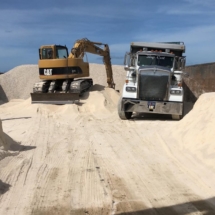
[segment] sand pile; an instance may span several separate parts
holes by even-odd
[[[195,104],[193,109],[179,122],[172,128],[171,127],[171,132],[173,135],[174,146],[184,154],[189,154],[190,158],[193,162],[197,162],[200,166],[199,161],[206,169],[206,167],[210,168],[214,168],[215,162],[214,156],[215,154],[215,140],[214,136],[215,124],[215,113],[214,109],[215,103],[215,93],[205,93],[207,94],[202,94]]]
[[[0,114],[2,118],[5,134],[2,130],[1,137],[5,137],[7,144],[8,151],[3,150],[3,142],[0,152],[0,193],[2,185],[12,185],[0,198],[0,214],[53,214],[62,212],[62,214],[131,214],[135,213],[142,214],[214,214],[215,167],[213,132],[215,125],[215,114],[213,109],[215,102],[215,92],[202,95],[195,105],[193,110],[180,121],[150,119],[130,120],[124,121],[119,119],[117,112],[117,105],[120,94],[116,91],[106,87],[106,77],[104,65],[91,64],[91,76],[94,80],[94,85],[88,93],[87,91],[77,104],[57,105],[31,104],[31,99],[17,100],[17,95],[24,98],[32,90],[32,85],[26,90],[26,94],[22,94],[22,86],[18,83],[17,92],[11,90],[13,83],[13,78],[16,74],[12,71],[8,80],[8,87],[5,91],[6,95],[16,99],[0,106]],[[124,82],[125,74],[122,67],[114,66],[115,81],[118,86]],[[17,76],[17,81],[24,83],[21,76]],[[30,68],[35,71],[37,77],[36,65]],[[6,83],[3,76],[1,83]],[[23,70],[23,66],[18,68]]]
[[[188,148],[196,149],[204,147],[208,147],[211,145],[215,146],[214,132],[215,128],[215,113],[214,109],[215,103],[215,93],[204,93],[206,94],[202,94],[195,104],[193,110],[180,121],[177,126],[178,127],[178,131],[182,137],[182,141],[185,147]]]
[[[6,101],[10,101],[12,99],[25,99],[29,98],[30,94],[32,91],[33,86],[35,82],[39,81],[38,74],[38,66],[36,65],[23,65],[14,68],[6,73],[0,76],[0,100]]]
[[[29,98],[33,88],[34,83],[40,81],[38,71],[38,66],[36,65],[21,65],[0,76],[0,104],[2,100],[3,101],[9,101],[12,99],[25,99]],[[98,84],[100,85],[107,86],[107,79],[106,75],[105,66],[102,64],[90,64],[90,75],[93,79],[94,84]],[[116,84],[116,90],[121,90],[123,86],[126,74],[123,68],[123,66],[119,66],[116,65],[112,66],[113,71],[114,81]]]
[[[107,113],[112,112],[117,110],[117,105],[119,97],[119,93],[113,89],[109,88],[105,88],[101,90],[99,90],[99,86],[101,85],[94,85],[89,93],[89,95],[85,95],[81,100],[84,109],[87,110],[92,113],[99,113],[97,112]]]
[[[31,99],[25,100],[14,106],[6,108],[12,112],[16,111],[16,114],[21,115],[28,113],[26,116],[31,116],[35,114],[35,113],[43,115],[43,117],[47,117],[60,118],[60,121],[64,121],[63,119],[71,121],[77,118],[83,117],[97,119],[101,120],[109,118],[116,119],[118,120],[117,106],[118,102],[120,96],[118,92],[113,89],[108,88],[104,88],[100,91],[100,85],[94,85],[89,92],[85,93],[81,98],[79,102],[75,104],[65,105],[57,105],[35,104],[31,104]]]
[[[92,77],[94,85],[95,84],[99,84],[105,86],[107,86],[107,79],[105,67],[103,64],[90,64],[90,77]],[[126,71],[125,71],[123,66],[119,65],[112,65],[113,75],[114,81],[116,85],[116,90],[120,90],[121,91],[123,86],[125,82],[126,75]]]

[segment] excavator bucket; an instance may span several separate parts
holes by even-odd
[[[79,101],[79,93],[31,93],[31,98],[32,104],[38,103],[45,104],[72,104],[78,101]]]

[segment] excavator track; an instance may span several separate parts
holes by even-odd
[[[33,93],[31,93],[31,98],[32,104],[38,103],[47,104],[72,104],[78,101],[79,101],[81,95],[85,92],[89,90],[89,88],[93,85],[93,81],[90,77],[85,79],[79,79],[75,80],[71,79],[52,80],[54,81],[48,80],[39,82],[34,84],[33,91]]]

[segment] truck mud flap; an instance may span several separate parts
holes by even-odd
[[[44,104],[72,104],[78,101],[79,101],[79,93],[31,93],[31,103],[33,104],[37,103]]]

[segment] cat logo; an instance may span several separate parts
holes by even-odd
[[[44,75],[52,75],[52,69],[44,69]]]

